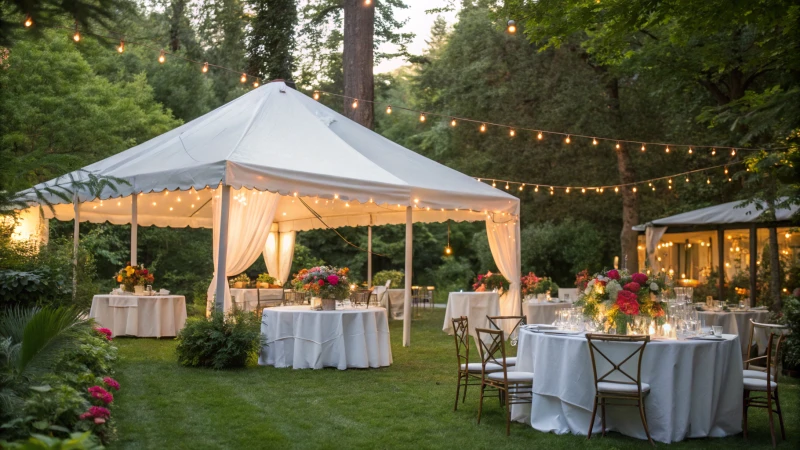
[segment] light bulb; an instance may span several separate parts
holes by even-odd
[[[632,192],[635,192],[633,193],[637,192],[637,188],[635,187],[633,187]]]
[[[712,149],[711,155],[714,156],[716,155],[716,149]]]
[[[202,73],[207,73],[209,69],[209,65],[208,62],[205,62],[201,70],[202,70]]]
[[[419,117],[419,121],[421,122],[425,122],[426,120],[425,113],[421,113]]]
[[[371,6],[372,2],[372,0],[364,0],[364,5],[367,6]]]
[[[80,33],[76,30],[73,36],[73,40],[76,42],[79,42],[81,38]]]
[[[519,190],[522,191],[524,188],[524,184],[523,184],[519,186]]]
[[[389,115],[387,114],[392,114],[392,108],[390,105],[386,107],[386,114]]]
[[[354,99],[351,105],[352,108],[354,109],[358,108],[358,100],[356,99]]]
[[[727,176],[728,172],[728,168],[726,166],[724,169],[724,172]]]
[[[516,33],[517,28],[514,20],[509,20],[507,23],[507,29],[508,33],[512,34]]]
[[[445,246],[445,254],[449,255],[453,252],[452,251],[451,247],[447,246],[446,248]]]
[[[259,87],[259,81],[257,80],[253,83],[253,87],[255,88]]]
[[[566,139],[565,137],[565,142],[566,144],[570,144],[571,140],[569,135],[567,135]]]
[[[512,128],[509,132],[510,137],[514,137],[515,135],[515,130],[513,129]]]
[[[645,152],[646,150],[645,146],[646,145],[642,144],[641,149],[642,152]]]
[[[158,62],[163,64],[165,61],[165,54],[163,50],[160,53],[158,60]]]
[[[493,179],[492,186],[492,187],[496,187],[496,183]]]
[[[710,178],[707,178],[707,184],[711,184]]]
[[[617,187],[615,187],[615,193],[618,193],[619,192],[619,188]]]
[[[689,181],[690,183],[690,181],[689,177],[686,177],[685,181],[688,183]]]
[[[244,73],[243,72],[240,78],[240,82],[242,83],[245,83],[247,80],[247,75]]]
[[[485,124],[481,124],[480,128],[480,132],[482,132],[482,133],[486,131],[486,124],[484,123]]]
[[[539,187],[538,185],[536,186],[535,187],[534,191],[537,192],[539,191]]]
[[[592,143],[594,145],[598,145],[598,140],[597,142],[596,138],[593,138]]]
[[[584,195],[586,191],[586,189],[584,188],[582,188],[581,191]]]
[[[458,124],[457,123],[455,119],[452,119],[450,123],[451,126],[454,127]]]
[[[736,153],[735,149],[731,149],[731,156],[735,156],[736,154]]]
[[[570,192],[570,188],[568,186],[565,191],[567,194]]]
[[[542,140],[543,139],[543,135],[541,131],[539,133],[538,131],[537,138],[538,140]]]
[[[619,142],[617,142],[615,147],[616,149],[620,149],[620,147],[621,147]]]
[[[31,16],[28,15],[26,18],[25,22],[24,23],[25,28],[30,27],[34,24],[33,23]]]
[[[509,189],[509,185],[508,182],[505,186],[505,189],[508,190]]]
[[[665,153],[669,153],[670,151],[669,147],[667,145],[665,148]]]
[[[124,41],[121,40],[119,45],[117,49],[118,53],[123,53],[124,51]]]
[[[688,149],[688,153],[691,154],[693,153],[693,149],[691,147]]]

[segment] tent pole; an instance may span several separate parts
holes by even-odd
[[[138,263],[137,259],[138,259],[137,251],[138,243],[138,194],[134,193],[132,196],[132,203],[131,212],[132,216],[131,225],[131,242],[130,261],[132,266],[136,266]]]
[[[521,283],[521,228],[519,216],[515,222],[516,234],[516,253],[517,267],[519,271],[516,276],[520,283]],[[524,313],[522,303],[521,284],[520,286],[519,316],[525,316],[525,311]]]
[[[372,225],[370,224],[368,227],[368,254],[367,259],[368,257],[367,264],[367,287],[372,289]],[[369,221],[371,222],[371,216]]]
[[[73,267],[72,294],[73,302],[76,298],[77,292],[78,261],[79,242],[80,204],[78,195],[76,191],[73,195],[74,217],[73,244]]]
[[[220,311],[224,311],[225,288],[227,281],[227,254],[228,232],[229,219],[230,197],[230,186],[223,185],[221,191],[221,208],[219,229],[218,258],[216,278],[215,301],[215,310]]]
[[[406,210],[406,231],[405,254],[405,277],[403,325],[403,347],[410,347],[411,315],[411,296],[412,276],[413,236],[412,207],[408,206]]]
[[[750,255],[749,259],[750,273],[749,279],[750,295],[749,301],[751,307],[756,307],[757,273],[757,248],[758,250],[757,241],[757,230],[755,224],[751,224],[749,234],[749,249]]]
[[[725,250],[725,239],[724,230],[721,226],[717,231],[718,249],[719,274],[718,295],[720,301],[724,301],[725,291],[724,285],[725,281]]]

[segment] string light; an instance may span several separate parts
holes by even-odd
[[[162,49],[160,52],[160,54],[158,60],[158,62],[163,64],[165,61],[165,53]]]
[[[615,193],[618,193],[619,192],[619,188],[617,187],[615,187]]]
[[[352,103],[351,104],[352,109],[354,109],[358,108],[358,99],[354,99]]]
[[[592,144],[596,146],[597,144],[598,146],[598,140],[597,142],[596,138],[593,138],[592,140]]]
[[[452,251],[452,249],[450,245],[450,223],[448,220],[447,225],[447,245],[444,250],[446,255],[451,255]]]
[[[711,184],[710,178],[707,178],[707,184]]]
[[[244,73],[243,72],[240,78],[240,82],[242,83],[245,83],[247,80],[247,75]]]
[[[668,146],[666,146],[665,149],[665,153],[670,153],[670,150]]]
[[[688,176],[687,176],[685,180],[687,183],[691,181],[690,180]]]
[[[632,188],[632,192],[635,193],[637,192],[637,188],[635,186]]]
[[[542,140],[543,139],[543,135],[541,131],[539,131],[537,135],[537,138],[538,140]]]
[[[510,129],[509,131],[509,135],[510,137],[514,137],[515,135],[515,131],[514,129]]]
[[[583,188],[581,190],[582,194],[585,194],[586,190],[587,189]]]
[[[519,190],[522,191],[523,191],[525,184],[521,184],[519,187]]]
[[[712,149],[711,155],[714,156],[716,155],[716,149],[714,149],[716,148]]]
[[[512,34],[516,33],[517,28],[514,20],[508,20],[507,25],[507,29],[508,33]]]
[[[568,144],[570,144],[571,140],[569,135],[567,135],[565,139],[565,143]]]
[[[565,191],[568,195],[570,193],[570,189],[568,186]]]
[[[123,40],[120,40],[120,43],[117,49],[118,53],[123,53],[125,48]]]
[[[492,183],[492,187],[496,187],[496,183],[493,179]]]
[[[75,42],[79,42],[81,40],[81,36],[78,29],[78,25],[76,21],[75,26],[75,30],[73,35],[73,39]]]
[[[736,154],[736,150],[732,148],[731,151],[731,156],[735,156]]]
[[[621,147],[619,142],[617,142],[615,146],[615,147],[617,150],[621,148],[619,147]]]
[[[392,114],[392,108],[390,104],[389,106],[387,106],[386,110],[386,114],[388,115]]]
[[[505,188],[507,190],[509,190],[509,186],[510,187],[508,183],[506,183]]]
[[[371,0],[364,0],[364,5],[367,6],[371,6],[372,2]]]
[[[209,63],[207,62],[206,61],[203,65],[202,69],[202,73],[207,73],[209,69]],[[318,94],[317,94],[315,99],[318,99]]]
[[[724,168],[724,172],[727,176],[728,172],[729,172],[727,167]]]
[[[689,146],[688,153],[691,154],[693,153],[693,149],[690,147]]]
[[[450,125],[453,127],[455,127],[457,124],[456,120],[454,118],[452,119],[451,120]]]
[[[254,80],[253,86],[254,88],[258,88],[260,84],[257,78],[255,82]]]
[[[419,119],[420,122],[425,122],[426,120],[425,114],[424,112],[420,114]]]
[[[646,150],[646,148],[644,144],[645,143],[642,143],[641,150],[643,152],[647,151]]]
[[[31,27],[33,25],[33,21],[30,15],[27,15],[24,24],[24,26],[27,28]]]
[[[538,192],[539,190],[539,186],[537,186],[539,185],[535,186],[534,192]]]

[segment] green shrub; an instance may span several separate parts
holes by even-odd
[[[7,449],[22,450],[92,450],[104,448],[90,432],[82,433],[71,433],[68,438],[61,439],[56,437],[48,436],[41,434],[34,434],[25,441],[11,442],[0,441],[0,447]]]
[[[793,297],[785,297],[783,310],[784,314],[784,318],[783,322],[789,327],[790,333],[786,339],[783,346],[783,364],[785,369],[800,370],[800,299]]]
[[[213,312],[210,318],[201,318],[191,319],[180,332],[177,338],[179,343],[176,349],[179,363],[185,366],[198,367],[209,367],[217,369],[244,367],[248,361],[256,357],[263,343],[263,338],[260,332],[260,319],[253,314],[239,310],[235,310],[226,315],[220,312]]]
[[[404,283],[404,274],[402,271],[392,270],[387,270],[376,273],[373,277],[373,286],[381,286],[385,285],[386,281],[391,280],[390,288],[399,288],[403,287]]]

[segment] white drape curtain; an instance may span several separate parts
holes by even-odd
[[[488,242],[495,262],[502,275],[510,282],[509,290],[500,299],[500,315],[522,315],[521,294],[521,268],[520,245],[520,227],[518,218],[498,223],[491,217],[486,220]],[[514,324],[507,323],[504,327],[510,327]],[[504,331],[511,332],[510,328]]]
[[[647,226],[645,231],[647,256],[650,268],[654,271],[657,271],[656,264],[656,248],[662,237],[665,233],[668,227],[657,227]],[[629,268],[629,270],[638,270],[638,268]]]
[[[293,259],[296,235],[296,231],[284,232],[280,232],[275,231],[270,232],[265,244],[263,253],[268,272],[282,284],[286,283],[290,275]]]
[[[247,269],[257,258],[263,252],[280,198],[279,194],[245,189],[237,190],[230,189],[231,198],[228,224],[227,269],[225,274],[219,274],[217,266],[219,251],[219,226],[221,218],[221,196],[222,189],[218,188],[212,200],[213,216],[213,249],[215,272],[214,278],[208,290],[208,304],[212,306],[217,277],[237,275]],[[231,307],[231,300],[228,284],[225,283],[224,311],[228,311]]]

